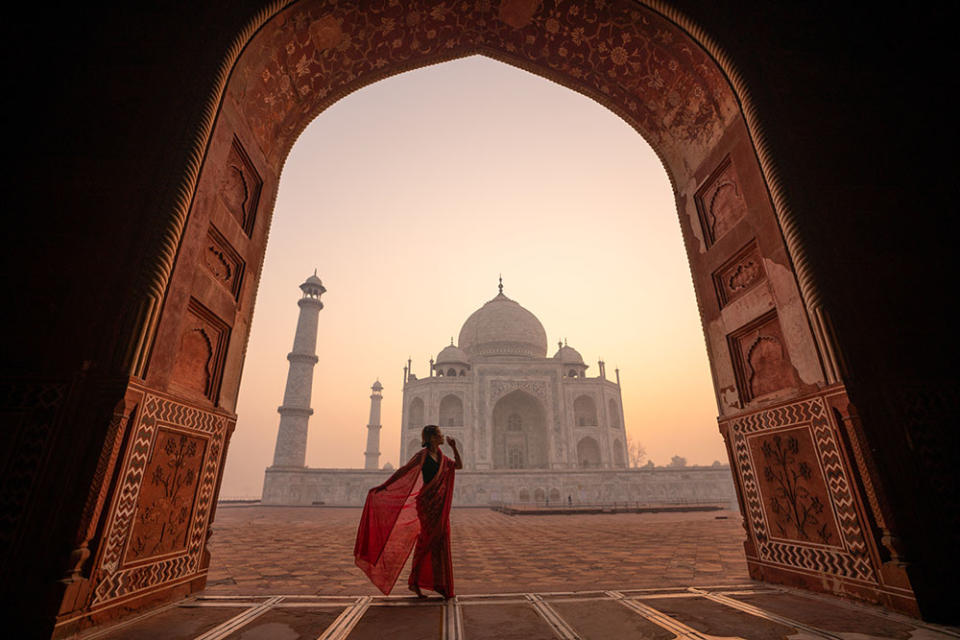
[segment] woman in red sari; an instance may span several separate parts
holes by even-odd
[[[455,459],[451,460],[438,449],[445,439],[437,425],[426,425],[422,431],[422,449],[385,482],[369,491],[358,530],[355,548],[355,562],[383,593],[389,595],[412,549],[414,553],[408,587],[420,597],[424,597],[422,589],[434,590],[446,599],[455,595],[450,548],[450,532],[449,515],[453,494],[455,470],[462,468],[461,456],[454,439],[447,436],[446,441],[453,449]]]

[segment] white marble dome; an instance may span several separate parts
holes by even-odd
[[[546,333],[541,323],[532,313],[501,293],[472,314],[462,326],[459,336],[459,347],[470,356],[522,356],[540,358],[546,357],[547,349]]]
[[[436,362],[437,365],[450,363],[463,364],[469,363],[469,358],[465,352],[452,344],[441,350],[437,357]]]
[[[565,364],[585,364],[581,355],[577,350],[566,345],[563,345],[554,356],[555,359],[560,361]]]

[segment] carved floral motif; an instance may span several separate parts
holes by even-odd
[[[757,443],[763,462],[759,462],[754,450],[754,463],[762,465],[761,490],[766,499],[768,512],[776,534],[782,538],[819,542],[825,544],[836,544],[838,537],[835,521],[830,512],[824,484],[808,428],[757,439]]]
[[[668,149],[692,145],[706,148],[716,140],[737,109],[736,101],[713,61],[672,23],[650,10],[628,1],[578,2],[574,0],[545,4],[532,0],[506,0],[502,2],[404,3],[299,2],[277,15],[251,42],[237,68],[240,74],[231,84],[231,92],[264,154],[276,166],[299,134],[302,124],[344,95],[400,69],[407,69],[476,53],[485,53],[531,70],[598,98],[638,128],[655,148]]]
[[[185,549],[188,530],[206,444],[204,439],[179,433],[160,427],[151,456],[147,462],[126,560],[131,561]]]
[[[215,227],[211,226],[208,232],[202,256],[202,264],[217,283],[230,292],[236,300],[239,296],[243,279],[245,263],[241,256]]]
[[[546,403],[546,385],[542,382],[519,380],[493,380],[490,384],[489,402],[493,405],[503,396],[514,391],[519,390],[527,393]]]
[[[754,541],[759,560],[767,563],[877,583],[877,573],[867,549],[863,524],[857,509],[849,478],[850,474],[843,457],[829,410],[823,397],[819,396],[725,420],[729,430],[737,483],[742,491],[749,534]]]
[[[234,275],[233,266],[227,259],[223,251],[214,243],[208,243],[204,255],[204,263],[210,272],[218,281],[229,283],[232,279]]]
[[[207,539],[208,521],[228,426],[225,416],[155,395],[143,389],[144,396],[132,427],[131,443],[120,473],[117,490],[105,530],[103,555],[93,573],[94,585],[93,607],[110,604],[113,600],[138,592],[147,592],[200,571],[202,553]],[[170,521],[175,524],[158,537],[156,531]],[[188,508],[187,521],[179,522],[184,508]],[[151,560],[151,549],[163,554]]]
[[[738,292],[744,290],[761,278],[763,272],[759,262],[752,258],[744,261],[737,265],[733,272],[726,279],[727,288],[733,292]]]
[[[763,259],[755,242],[751,242],[737,253],[715,272],[713,276],[715,288],[721,308],[737,299],[749,290],[766,279],[763,263]]]

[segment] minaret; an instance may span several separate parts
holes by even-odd
[[[379,446],[381,425],[380,423],[382,392],[383,386],[377,379],[371,388],[372,390],[369,422],[367,426],[368,430],[367,445],[365,455],[365,469],[370,470],[377,470],[379,467]]]
[[[277,409],[281,416],[273,461],[273,467],[304,467],[307,436],[308,419],[314,413],[310,407],[313,373],[313,369],[318,360],[316,353],[316,344],[319,312],[323,307],[320,297],[326,290],[315,272],[300,287],[304,294],[298,302],[300,312],[292,351],[287,356],[289,363],[288,376],[282,405]]]

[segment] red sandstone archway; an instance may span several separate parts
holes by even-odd
[[[306,0],[273,4],[240,34],[225,59],[220,84],[213,88],[208,121],[197,133],[192,164],[184,169],[179,199],[149,260],[146,292],[131,319],[134,338],[122,356],[131,374],[123,423],[131,445],[113,454],[85,515],[88,532],[77,548],[78,567],[92,554],[91,566],[70,590],[61,609],[61,631],[115,615],[119,607],[137,607],[203,587],[208,559],[205,547],[229,437],[260,269],[283,161],[300,132],[319,113],[349,92],[394,73],[478,53],[541,75],[597,100],[628,122],[660,154],[673,186],[711,362],[720,418],[747,527],[746,552],[751,574],[756,578],[848,593],[915,612],[910,584],[878,544],[883,519],[854,431],[827,320],[794,232],[792,215],[777,186],[756,127],[751,125],[749,98],[718,52],[691,24],[667,8],[624,1],[591,3],[509,0],[434,6],[425,2],[371,5]],[[146,455],[177,433],[184,446],[170,449],[194,472],[180,500],[190,506],[176,528],[178,539],[159,538],[139,514],[164,507],[146,479],[166,458]],[[782,509],[776,470],[789,471],[802,468],[806,499]],[[817,523],[785,520],[782,513],[816,510]],[[198,335],[207,349],[196,349]]]

